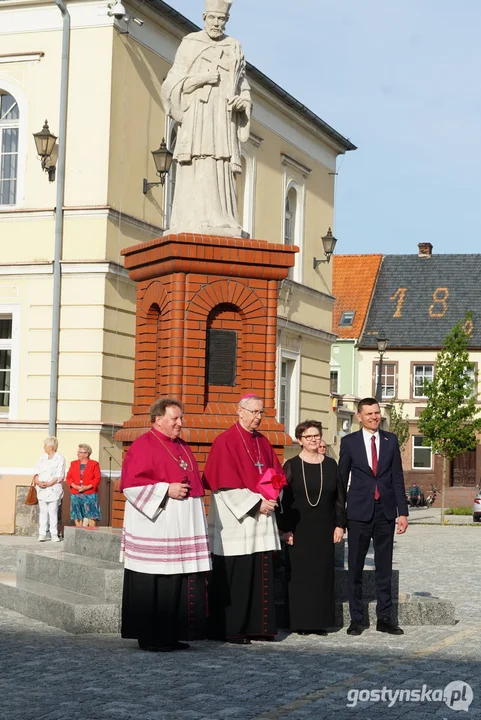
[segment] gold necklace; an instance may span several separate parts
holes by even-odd
[[[189,466],[182,457],[177,458],[172,454],[168,448],[158,436],[154,433],[152,429],[150,431],[153,435],[161,444],[167,451],[172,458],[178,463],[182,470],[186,470],[193,471],[193,465],[190,458],[182,444],[180,444],[180,447],[183,451],[189,462]]]
[[[251,455],[248,448],[244,438],[238,424],[235,425],[239,433],[247,453],[254,466],[257,467],[260,475],[262,474],[262,469],[264,465],[261,461],[260,449],[257,436],[255,437],[257,449],[257,454],[258,458],[256,463],[255,459]]]
[[[320,490],[319,495],[317,501],[313,504],[310,500],[308,493],[305,475],[304,465],[304,461],[301,456],[301,462],[303,479],[306,497],[308,502],[311,507],[317,507],[320,501],[323,489],[323,461],[319,462],[320,470]]]

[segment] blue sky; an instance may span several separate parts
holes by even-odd
[[[480,0],[299,0],[234,0],[228,32],[242,42],[246,58],[359,147],[339,159],[336,192],[335,233],[339,240],[336,253],[415,253],[418,242],[432,242],[435,253],[481,252],[481,4]],[[167,0],[170,5],[200,25],[204,0]]]

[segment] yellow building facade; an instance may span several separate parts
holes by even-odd
[[[143,3],[140,11],[125,5],[130,21],[112,18],[107,2],[72,1],[65,4],[71,21],[68,66],[68,99],[64,207],[56,208],[56,186],[41,169],[32,134],[39,131],[47,118],[51,132],[58,135],[62,60],[62,16],[56,3],[6,0],[0,5],[0,150],[2,157],[0,188],[0,533],[23,532],[16,518],[20,488],[29,483],[48,431],[51,403],[53,271],[56,214],[62,212],[60,324],[55,432],[59,439],[59,451],[69,460],[74,459],[78,442],[90,443],[106,478],[119,476],[121,450],[113,443],[113,435],[130,415],[133,388],[136,287],[124,271],[120,253],[126,247],[157,237],[168,228],[169,211],[175,186],[175,172],[165,184],[143,193],[143,179],[157,180],[151,154],[164,136],[171,147],[175,140],[175,129],[164,116],[159,91],[183,36],[197,28],[168,6],[153,0]],[[291,434],[298,420],[314,416],[326,423],[330,409],[329,372],[333,299],[330,263],[313,268],[313,257],[324,258],[321,237],[333,223],[335,159],[355,147],[257,70],[249,66],[254,105],[251,138],[244,148],[244,174],[239,189],[242,226],[255,238],[298,245],[300,249],[291,277],[281,285],[279,296],[277,408]],[[55,150],[49,163],[55,165]]]

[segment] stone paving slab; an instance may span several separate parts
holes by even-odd
[[[409,508],[409,522],[412,524],[440,524],[441,518],[441,508],[436,506],[429,508],[424,507],[420,508]],[[445,525],[466,525],[478,527],[481,526],[481,523],[475,523],[471,514],[469,515],[451,515],[445,514]]]
[[[371,627],[360,637],[350,638],[343,629],[324,638],[281,634],[276,643],[257,643],[244,647],[211,642],[193,643],[191,651],[164,655],[140,652],[133,641],[123,641],[116,635],[91,635],[75,636],[0,608],[0,720],[221,720],[229,718],[247,720],[399,719],[422,720],[463,717],[481,719],[481,576],[478,571],[481,537],[470,528],[412,526],[406,535],[396,538],[394,566],[400,570],[400,588],[406,592],[422,592],[449,599],[456,604],[457,625],[450,627],[405,627],[405,636],[393,637],[378,633]],[[474,698],[466,716],[449,708],[443,701],[397,702],[362,700],[373,691],[416,690],[426,686],[426,692],[445,688],[451,681],[464,681],[472,686]],[[2,547],[0,542],[0,571],[2,562]]]

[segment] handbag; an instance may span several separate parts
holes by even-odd
[[[28,506],[33,506],[37,504],[38,504],[37,492],[36,492],[34,480],[33,478],[31,484],[24,501],[24,504]]]

